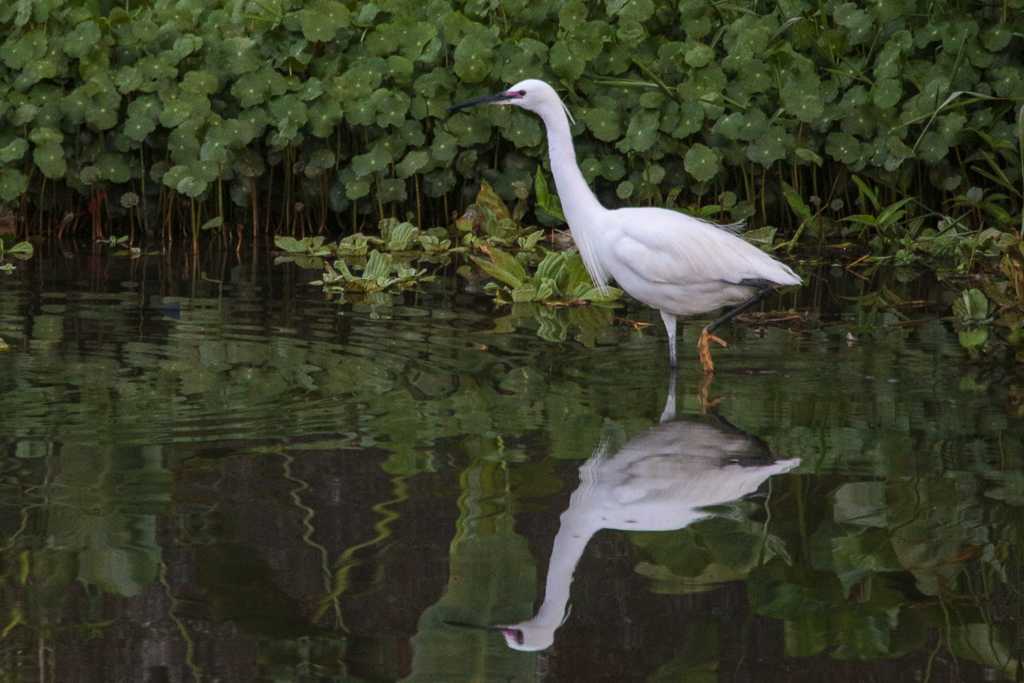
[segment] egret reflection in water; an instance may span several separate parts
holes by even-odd
[[[614,453],[603,441],[580,469],[580,483],[561,518],[549,561],[544,600],[535,616],[523,622],[493,627],[503,634],[509,647],[530,652],[547,648],[552,644],[555,631],[566,621],[573,572],[591,537],[602,529],[637,531],[676,531],[713,514],[707,508],[735,501],[755,491],[771,476],[788,472],[800,464],[798,458],[776,460],[765,443],[715,415],[675,418],[675,381],[673,377],[660,423],[630,439]]]

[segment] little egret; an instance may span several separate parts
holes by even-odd
[[[759,302],[776,287],[801,284],[801,279],[790,268],[729,231],[731,226],[722,226],[671,210],[656,207],[606,209],[592,193],[577,164],[566,107],[554,89],[542,80],[526,79],[499,93],[475,98],[449,108],[452,112],[482,104],[517,106],[540,115],[546,128],[552,173],[565,216],[587,270],[597,287],[604,290],[612,278],[623,290],[641,302],[659,310],[668,335],[670,366],[676,367],[676,317],[694,315],[731,305],[735,307],[703,328],[698,343],[699,356],[706,374],[714,371],[709,342],[727,345],[713,333],[718,327]]]

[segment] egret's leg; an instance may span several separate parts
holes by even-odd
[[[674,369],[677,365],[676,340],[676,316],[665,312],[661,310],[661,316],[666,329],[668,340],[670,367]]]
[[[765,288],[756,292],[752,297],[736,306],[709,324],[702,331],[698,343],[698,348],[700,360],[705,373],[714,373],[714,366],[711,356],[709,342],[713,341],[723,347],[728,346],[726,342],[713,334],[713,331],[723,324],[729,321],[758,303],[773,291],[769,288]]]

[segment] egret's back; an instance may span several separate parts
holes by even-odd
[[[692,315],[743,301],[755,290],[772,285],[782,286],[800,284],[801,280],[790,268],[728,230],[678,212],[659,208],[624,208],[607,212],[598,251],[604,269],[629,294],[648,305],[678,315]]]

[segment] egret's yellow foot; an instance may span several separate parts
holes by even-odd
[[[701,333],[697,345],[699,356],[704,372],[709,374],[714,372],[714,366],[710,350],[710,342],[712,341],[723,347],[729,346],[724,340],[714,335],[705,328]]]

